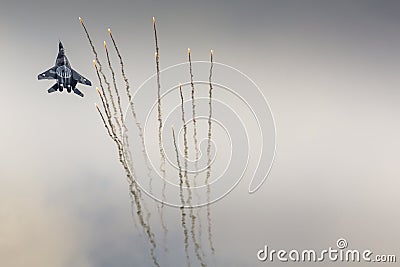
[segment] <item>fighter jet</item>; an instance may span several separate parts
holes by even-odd
[[[57,81],[49,90],[48,88],[48,93],[52,93],[58,91],[62,92],[65,87],[67,92],[71,94],[71,91],[80,96],[83,97],[84,95],[81,91],[76,88],[77,83],[79,83],[91,86],[91,82],[87,79],[71,68],[71,66],[65,54],[65,50],[60,40],[59,45],[59,49],[55,64],[55,66],[44,72],[38,75],[38,80],[47,79],[56,79]]]

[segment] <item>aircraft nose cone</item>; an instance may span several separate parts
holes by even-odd
[[[59,49],[64,49],[62,44],[60,40],[59,43]]]

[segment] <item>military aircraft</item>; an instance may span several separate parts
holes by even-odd
[[[80,96],[83,97],[84,95],[81,91],[76,88],[77,83],[79,83],[91,86],[91,82],[87,79],[71,68],[71,66],[65,54],[65,50],[60,40],[59,45],[59,49],[56,61],[55,66],[44,72],[38,75],[38,80],[47,79],[56,79],[57,81],[49,90],[48,88],[48,93],[52,93],[58,91],[62,92],[65,87],[67,92],[71,94],[71,91]]]

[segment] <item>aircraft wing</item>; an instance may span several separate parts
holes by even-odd
[[[73,75],[73,79],[82,84],[88,85],[90,86],[92,85],[90,81],[91,80],[89,80],[81,75],[77,72],[74,70],[72,70],[73,74],[71,75]]]
[[[56,67],[53,67],[48,70],[38,75],[38,80],[45,79],[55,79],[57,78],[56,71]]]

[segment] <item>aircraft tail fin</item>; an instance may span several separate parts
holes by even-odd
[[[58,87],[58,85],[56,82],[49,90],[48,88],[48,93],[52,93],[57,91]]]
[[[73,89],[73,90],[75,94],[80,95],[78,96],[84,97],[84,95],[81,91],[76,88]]]

